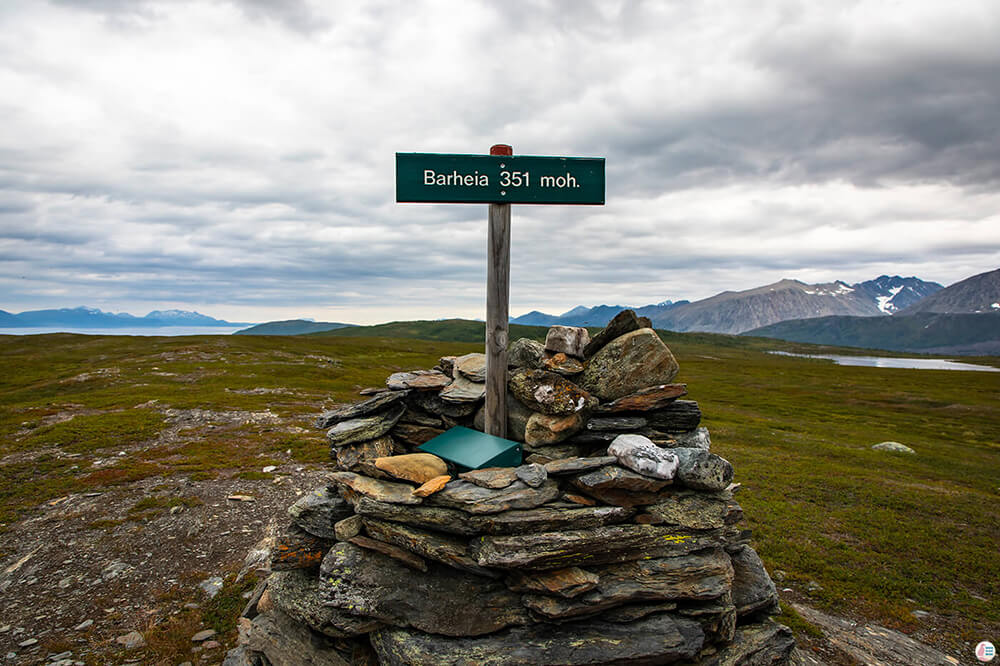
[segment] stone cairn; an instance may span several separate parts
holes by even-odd
[[[450,426],[482,427],[485,372],[484,354],[442,358],[435,369],[394,373],[383,388],[363,390],[368,399],[321,414],[316,426],[326,429],[336,467],[327,486],[306,494],[288,509],[291,524],[272,540],[269,577],[260,585],[240,621],[241,644],[226,657],[228,665],[367,664],[684,664],[788,664],[794,645],[790,630],[768,618],[779,608],[775,587],[739,524],[742,516],[731,464],[712,452],[697,402],[682,399],[687,386],[672,383],[679,365],[646,320],[625,309],[592,339],[584,328],[552,326],[544,344],[518,339],[509,348],[508,438],[523,443],[526,463],[516,468],[494,468],[460,472],[440,458],[414,450]]]

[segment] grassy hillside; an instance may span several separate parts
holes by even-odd
[[[997,558],[1000,529],[996,510],[1000,497],[1000,377],[993,373],[901,370],[836,366],[826,361],[766,354],[767,349],[818,352],[814,346],[722,335],[662,333],[682,365],[678,380],[688,383],[691,398],[700,401],[716,452],[734,462],[743,489],[739,494],[755,544],[771,572],[782,571],[784,583],[814,605],[902,629],[946,648],[1000,634],[1000,562]],[[405,322],[297,337],[214,336],[157,338],[55,335],[0,338],[0,533],[41,513],[51,497],[101,490],[109,493],[148,478],[208,479],[260,474],[260,469],[289,452],[295,462],[323,462],[328,456],[322,433],[311,429],[312,416],[335,402],[357,400],[359,388],[380,384],[392,371],[431,367],[440,355],[465,353],[482,348],[482,322]],[[192,414],[271,413],[298,429],[253,424],[172,430],[177,409]],[[870,445],[885,440],[901,441],[918,451],[912,456],[871,451]],[[471,342],[442,342],[384,337],[388,334],[451,337]],[[511,337],[544,335],[544,328],[512,328]],[[0,544],[0,570],[11,563],[12,548]],[[916,618],[914,610],[929,611],[930,619]],[[114,454],[132,443],[128,457]],[[1000,367],[1000,357],[981,360]]]
[[[354,326],[350,324],[327,322],[317,322],[297,319],[295,320],[273,321],[256,325],[233,333],[233,335],[300,335],[337,329]]]
[[[485,322],[457,319],[449,320],[394,322],[371,326],[362,326],[311,334],[315,337],[370,337],[414,339],[459,342],[478,343],[483,344],[485,339]],[[509,325],[509,339],[514,340],[525,337],[543,341],[548,327],[515,325]]]
[[[768,337],[791,341],[898,351],[933,351],[937,353],[1000,353],[1000,313],[960,314],[920,313],[908,316],[898,315],[890,317],[857,317],[833,316],[786,321],[749,331],[745,335]]]

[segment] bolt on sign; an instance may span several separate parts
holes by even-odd
[[[396,201],[402,203],[489,203],[486,344],[487,369],[486,378],[485,429],[488,435],[506,437],[506,398],[509,292],[510,204],[603,205],[605,201],[605,159],[580,157],[514,156],[511,146],[501,144],[492,147],[489,155],[419,153],[396,153]]]

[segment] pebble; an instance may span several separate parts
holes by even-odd
[[[269,465],[262,468],[262,472],[264,473],[268,473],[273,472],[277,469],[277,466],[273,465]]]
[[[217,633],[212,629],[205,629],[194,634],[191,639],[194,642],[201,642],[213,637]]]
[[[930,612],[922,610],[915,610],[910,613],[918,619],[922,619],[930,616],[931,614]]]
[[[91,619],[87,619],[79,624],[73,629],[76,631],[82,631],[92,626],[95,622]]]
[[[38,640],[34,638],[30,638],[25,640],[18,643],[18,647],[29,647],[34,645],[38,643]]]
[[[115,641],[127,649],[134,649],[142,647],[146,645],[146,641],[141,633],[137,631],[132,631],[128,633],[117,637]]]
[[[185,509],[182,505],[172,506],[169,512],[172,515],[176,515],[180,513]]]
[[[223,578],[216,576],[215,577],[211,577],[199,583],[199,587],[204,591],[209,598],[213,598],[221,589],[223,585]]]
[[[203,647],[207,650],[216,649],[221,647],[221,642],[214,640],[208,640],[203,643]]]
[[[0,633],[5,633],[9,631],[12,627],[12,625],[8,624],[6,625],[0,626]]]
[[[254,497],[247,495],[236,494],[227,496],[227,500],[245,502],[254,502]]]

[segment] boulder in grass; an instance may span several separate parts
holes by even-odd
[[[603,401],[613,401],[645,388],[670,383],[678,373],[679,366],[672,353],[652,329],[644,328],[627,333],[611,341],[591,358],[580,380],[581,386]]]
[[[586,328],[555,325],[548,329],[544,348],[554,353],[561,352],[574,357],[583,358],[585,348],[590,341],[589,333]]]
[[[608,454],[618,459],[619,464],[641,474],[668,481],[673,480],[679,465],[678,457],[670,451],[657,446],[647,438],[641,435],[634,435],[624,434],[618,436],[608,448]]]
[[[915,454],[915,451],[911,448],[898,442],[890,441],[886,441],[871,446],[872,450],[883,451],[898,453]]]

